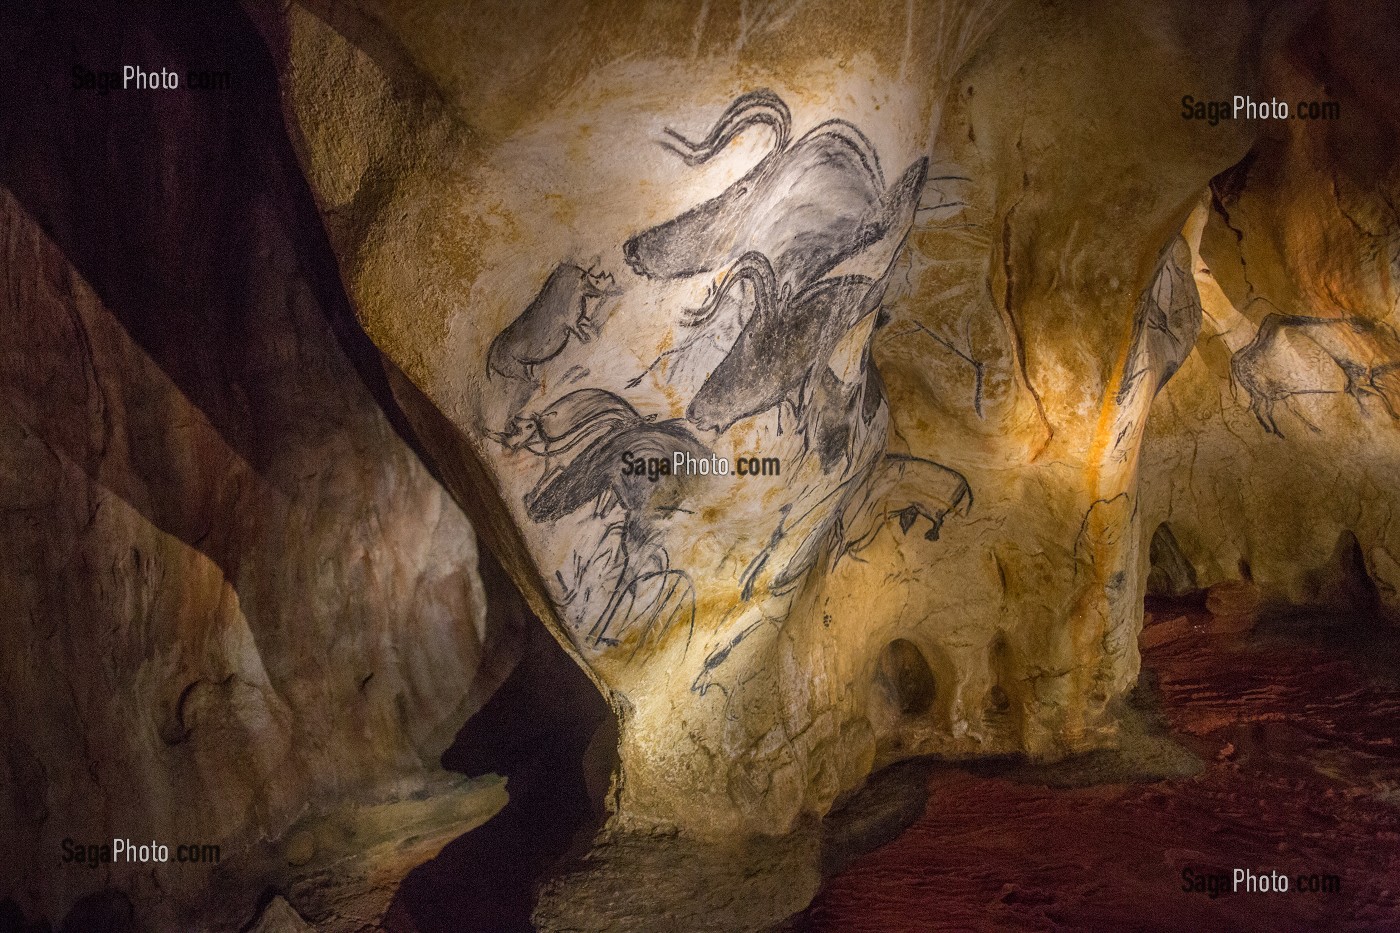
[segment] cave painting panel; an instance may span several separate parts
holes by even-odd
[[[743,134],[769,133],[773,141],[760,160],[719,194],[635,234],[587,267],[567,259],[557,263],[533,298],[490,344],[486,367],[506,417],[489,431],[504,452],[533,454],[535,482],[520,498],[530,522],[547,527],[568,519],[576,545],[562,566],[546,568],[552,598],[576,645],[591,657],[619,648],[626,657],[681,630],[688,646],[697,622],[698,585],[723,580],[740,598],[719,625],[744,617],[749,600],[794,592],[811,568],[861,550],[886,523],[935,540],[948,517],[969,511],[974,498],[962,474],[925,458],[887,453],[888,407],[871,352],[925,185],[929,160],[920,157],[887,182],[877,149],[856,125],[828,119],[794,140],[790,107],[773,91],[757,90],[735,98],[698,139],[667,127],[660,144],[697,172]],[[713,463],[721,441],[759,418],[770,418],[786,457],[778,502],[763,510],[763,532],[734,543],[717,566],[676,561],[698,537],[715,532],[705,505],[724,478],[672,469],[675,457]],[[612,300],[643,283],[706,281],[703,300],[648,308],[649,315],[670,322],[669,347],[629,379],[591,376],[600,366],[559,368],[566,345],[599,340],[593,360],[610,354],[602,325]],[[694,690],[703,691],[732,649],[770,618],[748,621],[712,648]],[[665,417],[676,391],[686,392],[682,417]],[[915,487],[940,501],[899,494]],[[920,483],[902,482],[912,470],[922,476]]]
[[[1391,419],[1397,419],[1396,394],[1400,389],[1400,337],[1389,324],[1360,317],[1337,318],[1270,313],[1263,319],[1253,340],[1233,355],[1230,368],[1233,381],[1248,394],[1251,412],[1264,431],[1283,438],[1275,407],[1281,403],[1310,431],[1319,429],[1293,401],[1298,396],[1345,394],[1353,398],[1363,413],[1369,398]]]

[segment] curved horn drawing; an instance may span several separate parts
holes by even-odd
[[[719,118],[705,138],[699,141],[691,141],[670,127],[664,129],[669,139],[660,143],[681,156],[688,166],[696,166],[707,162],[750,126],[762,124],[771,127],[775,136],[775,143],[768,156],[784,151],[790,138],[791,114],[786,104],[773,91],[762,89],[737,97]]]

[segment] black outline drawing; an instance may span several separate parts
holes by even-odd
[[[821,279],[789,298],[786,291],[780,292],[768,262],[760,256],[762,272],[754,279],[753,309],[738,339],[700,388],[686,409],[687,418],[703,430],[725,431],[735,423],[786,402],[800,419],[805,386],[814,369],[824,364],[841,338],[864,317],[877,311],[884,296],[887,280],[876,281],[860,274]]]
[[[1108,450],[1113,462],[1126,463],[1133,450],[1123,444],[1142,423],[1151,400],[1177,371],[1193,349],[1200,332],[1204,311],[1190,266],[1191,250],[1183,237],[1175,236],[1160,250],[1156,274],[1139,298],[1135,309],[1128,356],[1114,401],[1119,408],[1115,416],[1115,434]],[[1145,400],[1140,406],[1127,404],[1147,379],[1151,380]]]
[[[566,262],[556,266],[529,305],[492,340],[487,355],[487,378],[497,375],[523,384],[512,407],[512,415],[539,385],[536,368],[558,357],[572,338],[586,344],[597,336],[602,324],[594,317],[603,302],[622,293],[611,274],[599,270],[596,263],[588,269]]]
[[[654,626],[668,605],[672,608],[659,632],[663,634],[688,605],[689,623],[693,630],[695,610],[693,582],[685,571],[672,568],[660,534],[665,522],[683,509],[689,486],[687,477],[665,476],[656,481],[622,475],[622,454],[669,459],[678,450],[699,458],[711,455],[680,419],[656,422],[653,416],[641,416],[628,401],[606,390],[587,388],[569,393],[530,415],[513,419],[512,430],[496,437],[507,449],[527,451],[546,460],[545,473],[524,499],[528,517],[536,523],[555,522],[591,504],[591,517],[602,520],[616,507],[623,516],[607,525],[595,550],[586,560],[576,557],[573,584],[557,573],[567,606],[581,599],[586,608],[594,593],[579,584],[596,565],[604,577],[616,577],[604,607],[586,636],[595,644],[617,644],[622,631],[638,620],[644,627],[637,649],[653,635]],[[582,446],[582,450],[564,465],[556,463],[559,457]],[[656,586],[656,597],[644,602],[648,584]],[[621,618],[618,632],[610,635],[613,625]]]
[[[742,574],[744,600],[750,599],[757,581],[780,542],[791,536],[791,531],[834,497],[838,501],[829,514],[806,536],[780,572],[775,575],[768,587],[769,592],[780,595],[787,592],[826,555],[833,555],[832,569],[846,556],[853,556],[870,545],[884,525],[897,517],[902,534],[907,534],[920,516],[931,523],[924,540],[937,541],[947,518],[961,508],[963,515],[970,515],[975,500],[970,485],[961,473],[929,459],[905,454],[886,453],[876,457],[859,473],[838,485],[790,523],[792,502],[779,509],[779,521],[767,545],[753,559]],[[931,470],[954,481],[946,507],[932,510],[925,501],[926,497],[895,496],[910,469]]]
[[[972,356],[970,347],[971,337],[965,337],[970,349],[965,352],[922,323],[915,321],[909,321],[907,330],[892,331],[890,337],[900,337],[921,333],[934,341],[972,368],[974,381],[973,390],[973,402],[974,412],[980,420],[984,417],[983,400],[986,362]],[[970,318],[965,321],[967,330],[971,330],[972,322]]]
[[[767,592],[778,595],[789,591],[826,556],[832,556],[831,567],[869,546],[890,520],[897,520],[901,533],[907,535],[921,517],[928,520],[931,527],[922,535],[926,541],[937,541],[948,518],[958,512],[970,516],[974,503],[973,491],[962,473],[931,460],[907,454],[886,453],[874,459],[867,469],[837,486],[791,523],[792,502],[779,509],[779,521],[766,545],[747,566],[742,575],[744,602],[751,598],[758,579],[782,541],[809,516],[835,496],[839,500],[828,515],[803,540],[785,566],[771,581]],[[709,654],[689,690],[702,696],[715,686],[729,699],[732,693],[716,680],[713,673],[727,661],[733,650],[766,623],[776,626],[780,633],[786,620],[765,618],[755,621]],[[946,507],[931,509],[923,499],[897,495],[909,469],[931,470],[954,481]],[[856,527],[861,528],[858,535],[851,534]]]
[[[841,262],[888,236],[906,217],[911,224],[927,171],[928,159],[916,161],[887,191],[879,159],[871,142],[857,127],[844,120],[825,121],[788,146],[791,118],[786,104],[772,91],[762,90],[743,95],[732,102],[702,141],[692,142],[670,128],[664,145],[682,155],[688,165],[697,166],[712,158],[751,125],[767,125],[775,132],[775,145],[752,169],[721,194],[668,221],[633,236],[624,246],[624,259],[639,276],[656,279],[686,278],[725,267],[746,252],[760,252],[770,259],[780,283],[796,289],[828,273]]]
[[[1200,331],[1203,310],[1198,290],[1189,263],[1189,249],[1181,237],[1176,237],[1162,250],[1156,277],[1140,298],[1134,319],[1131,353],[1116,399],[1120,404],[1126,400],[1141,379],[1150,373],[1156,375],[1155,395],[1176,372],[1194,347]],[[1177,260],[1183,252],[1189,264],[1184,266]]]
[[[1263,319],[1254,338],[1231,357],[1231,378],[1250,395],[1250,409],[1265,432],[1284,438],[1275,418],[1274,405],[1282,401],[1311,431],[1319,430],[1299,411],[1288,404],[1295,395],[1347,393],[1365,414],[1364,398],[1376,397],[1392,420],[1400,417],[1387,389],[1376,380],[1400,369],[1400,337],[1389,324],[1359,317],[1335,318],[1293,315],[1271,312]],[[1299,373],[1292,365],[1274,366],[1282,352],[1278,344],[1292,333],[1306,338],[1333,362],[1345,379],[1343,388],[1311,387],[1299,381],[1310,373]]]
[[[760,303],[772,300],[773,283],[776,277],[771,263],[763,253],[751,252],[740,256],[710,288],[701,307],[682,310],[680,321],[682,327],[699,329],[695,336],[662,353],[640,373],[626,384],[634,388],[664,361],[691,353],[697,344],[708,341],[718,352],[727,353]],[[674,367],[668,377],[675,372]]]
[[[916,159],[888,186],[874,146],[861,130],[845,120],[826,120],[793,142],[791,111],[777,94],[761,89],[734,99],[702,138],[693,140],[668,127],[663,144],[691,167],[705,165],[752,127],[771,131],[772,147],[743,176],[718,195],[628,239],[622,250],[629,268],[644,278],[667,281],[720,272],[700,307],[681,312],[677,323],[693,335],[659,356],[630,386],[673,357],[683,363],[704,342],[713,350],[687,365],[708,367],[681,420],[642,416],[630,401],[601,387],[580,387],[522,416],[527,401],[543,384],[536,369],[563,353],[570,340],[589,341],[598,333],[597,309],[620,291],[609,274],[567,263],[558,265],[526,309],[494,338],[488,351],[488,374],[510,380],[514,394],[503,429],[491,436],[506,449],[542,459],[543,471],[522,501],[531,521],[553,523],[586,509],[602,530],[591,552],[574,550],[572,576],[555,571],[581,643],[613,646],[638,625],[637,649],[687,615],[693,633],[697,610],[693,577],[672,565],[663,541],[673,519],[686,514],[691,478],[622,476],[622,453],[637,457],[710,456],[691,426],[721,434],[741,420],[776,409],[780,435],[784,406],[791,411],[802,439],[802,457],[816,455],[823,479],[797,492],[781,509],[769,540],[740,574],[745,602],[772,559],[794,534],[803,538],[767,587],[774,595],[789,592],[819,562],[856,554],[890,521],[907,535],[920,517],[931,523],[924,537],[935,541],[949,514],[972,506],[971,492],[961,474],[923,458],[885,454],[884,387],[871,353],[874,332],[889,319],[883,302],[924,193],[929,159]],[[901,476],[913,467],[956,478],[946,507],[932,508],[922,499],[892,500]],[[697,687],[761,622],[748,627],[708,657]],[[863,347],[847,341],[867,320],[872,323]],[[589,374],[577,366],[556,386]]]
[[[876,371],[869,352],[869,338],[862,354],[861,378],[852,382],[843,381],[829,365],[818,366],[815,378],[806,379],[802,410],[803,453],[815,451],[823,472],[830,475],[842,462],[848,470],[856,459],[857,425],[869,426],[883,399],[882,384],[876,379],[873,390],[879,393],[872,406],[868,394],[873,386],[869,376]]]
[[[843,542],[840,556],[856,554],[870,545],[881,528],[892,519],[897,519],[902,534],[907,534],[920,518],[928,519],[931,527],[922,535],[926,541],[938,541],[948,518],[961,508],[963,516],[970,515],[975,500],[971,487],[963,474],[933,460],[908,454],[885,453],[882,464],[885,475],[868,489],[866,498],[853,513],[858,516],[866,514],[873,518],[869,529],[850,536]],[[918,498],[896,495],[910,470],[929,471],[952,481],[953,486],[945,507],[931,510],[926,501],[927,495]],[[918,484],[921,489],[929,489],[933,484],[926,482]]]
[[[708,377],[687,408],[687,417],[703,430],[725,431],[736,422],[788,402],[795,414],[801,416],[802,396],[813,370],[824,363],[840,339],[867,315],[880,309],[892,267],[910,227],[927,160],[915,162],[896,186],[903,221],[878,279],[856,273],[817,279],[807,267],[788,281],[765,253],[752,250],[741,255],[716,284],[702,307],[686,313],[681,324],[688,327],[705,327],[734,302],[729,300],[736,291],[744,324],[724,359]],[[689,350],[697,340],[712,336],[704,333],[659,357],[630,384],[635,384],[664,358]],[[852,243],[840,259],[851,259],[871,243]],[[881,237],[893,230],[886,222]]]
[[[733,719],[729,711],[734,698],[740,688],[756,677],[756,673],[727,687],[715,678],[714,674],[729,658],[735,649],[766,625],[772,626],[776,629],[775,636],[781,633],[786,620],[777,620],[764,617],[755,621],[733,636],[724,644],[710,652],[703,663],[701,670],[692,682],[690,692],[702,697],[706,695],[711,688],[717,688],[725,698],[724,710],[726,718]]]
[[[583,444],[592,442],[613,431],[655,421],[654,415],[643,418],[629,402],[609,391],[595,388],[584,388],[569,393],[529,414],[515,416],[504,431],[491,436],[510,451],[524,449],[545,459],[546,469],[539,486],[548,481],[556,470],[553,460]]]

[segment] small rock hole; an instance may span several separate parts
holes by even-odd
[[[907,639],[900,638],[892,641],[881,652],[876,680],[892,705],[903,715],[917,715],[929,710],[936,695],[936,682],[927,660],[917,646]]]

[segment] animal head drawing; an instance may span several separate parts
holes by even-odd
[[[545,438],[539,413],[515,415],[501,432],[492,432],[491,437],[512,453],[523,448],[534,450]]]
[[[612,274],[599,270],[596,264],[583,272],[580,280],[579,301],[576,316],[565,327],[572,335],[582,343],[587,343],[597,336],[601,328],[601,321],[591,314],[591,310],[596,310],[603,299],[620,295],[622,291],[616,284]]]
[[[750,171],[721,195],[669,221],[631,237],[623,246],[624,258],[633,271],[643,277],[669,279],[685,277],[711,271],[719,261],[720,246],[733,242],[751,192],[788,145],[792,117],[785,103],[772,91],[760,90],[737,97],[715,123],[705,138],[695,142],[668,128],[662,145],[681,156],[688,166],[700,166],[725,149],[729,143],[752,126],[767,126],[774,132],[774,146]]]

